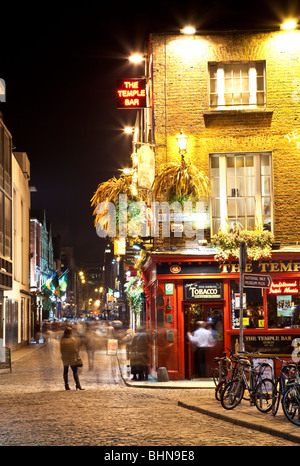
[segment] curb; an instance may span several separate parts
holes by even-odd
[[[233,419],[232,417],[203,408],[191,405],[178,401],[178,406],[182,407],[186,409],[192,410],[211,417],[243,427],[258,431],[272,435],[278,437],[283,438],[292,442],[300,444],[300,437],[289,433],[280,431],[280,430],[267,427],[260,424],[253,423],[249,421],[240,419]]]
[[[168,382],[159,382],[153,378],[147,381],[136,381],[132,383],[129,379],[124,376],[125,370],[121,368],[126,364],[120,361],[119,353],[116,354],[120,373],[123,383],[127,386],[133,388],[139,388],[162,389],[175,389],[173,390],[179,389],[200,390],[204,389],[207,390],[211,390],[215,388],[215,385],[212,386],[206,385],[201,386],[200,384],[196,386],[197,385],[188,385],[188,383],[185,385],[176,385],[176,380],[172,385],[172,381]]]

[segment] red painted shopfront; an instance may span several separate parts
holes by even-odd
[[[212,255],[194,255],[153,252],[148,258],[143,270],[147,305],[147,327],[150,340],[149,359],[151,376],[156,377],[158,367],[166,367],[170,380],[192,379],[194,375],[194,357],[192,344],[188,341],[187,332],[193,332],[197,321],[204,320],[210,327],[215,339],[215,346],[206,349],[206,377],[210,376],[214,356],[220,356],[227,347],[234,351],[238,349],[239,333],[239,262],[218,263]],[[272,281],[271,289],[255,288],[244,288],[244,305],[243,318],[245,351],[258,352],[273,360],[276,367],[276,357],[297,360],[300,356],[300,253],[274,252],[271,259],[247,264],[246,273],[271,275]]]

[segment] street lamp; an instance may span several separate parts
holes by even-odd
[[[177,136],[176,137],[178,144],[179,148],[179,152],[183,158],[184,155],[187,151],[187,146],[188,136],[186,136],[183,132],[183,130],[181,130],[180,134]]]

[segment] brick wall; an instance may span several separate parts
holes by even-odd
[[[179,159],[176,136],[181,129],[189,136],[188,147],[188,154],[197,166],[209,174],[209,153],[252,152],[271,151],[273,163],[274,221],[274,231],[276,240],[284,244],[300,240],[300,100],[300,31],[273,31],[271,32],[233,32],[187,36],[156,34],[150,37],[153,63],[153,93],[154,135],[156,146],[156,170],[164,162]],[[231,61],[243,61],[266,60],[267,106],[265,111],[238,111],[211,112],[209,106],[208,81],[208,62]],[[295,137],[285,137],[299,128],[299,133],[293,133]]]

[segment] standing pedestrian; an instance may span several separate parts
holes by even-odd
[[[139,327],[131,342],[129,349],[129,355],[131,368],[131,372],[133,376],[132,380],[148,380],[148,338],[147,334],[142,327]]]
[[[65,389],[70,390],[68,382],[68,374],[69,366],[71,367],[76,385],[76,390],[84,390],[80,384],[78,373],[79,355],[78,345],[73,335],[71,327],[66,327],[63,335],[60,341],[60,350],[64,368],[63,372],[63,376],[65,384]]]
[[[200,378],[206,376],[206,352],[208,348],[214,345],[214,341],[211,332],[207,330],[206,325],[204,321],[199,321],[196,323],[197,329],[193,333],[187,332],[187,335],[190,341],[194,344],[195,360],[195,376]]]

